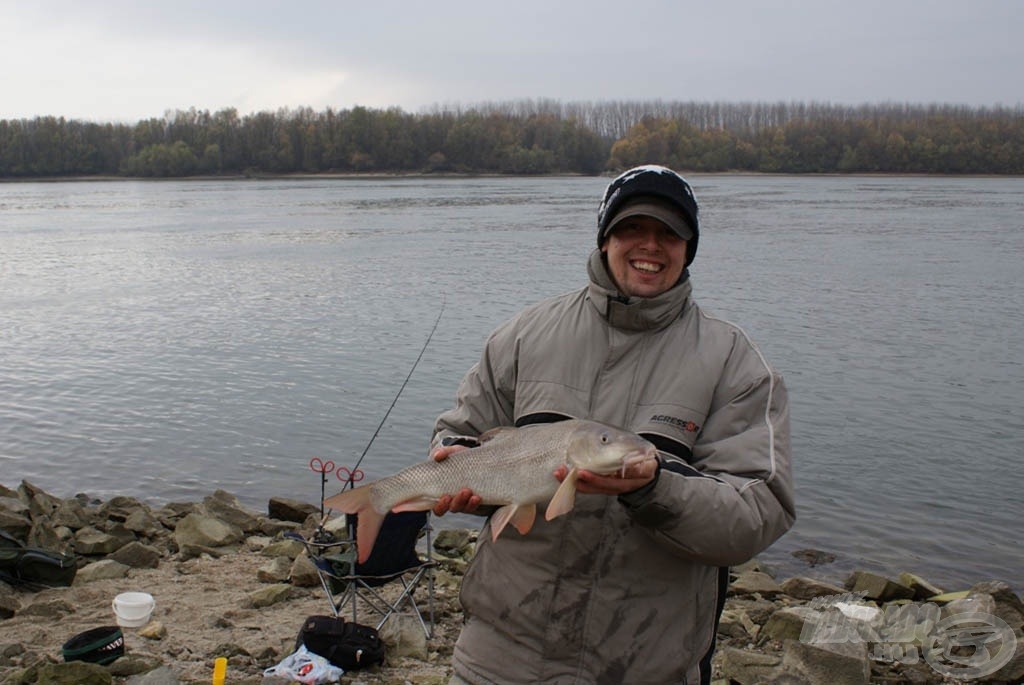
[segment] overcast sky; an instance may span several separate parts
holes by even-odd
[[[1016,106],[1024,101],[1024,0],[545,0],[317,1],[117,0],[0,0],[0,119],[55,115],[97,121],[129,121],[162,116],[167,110],[237,108],[241,114],[304,105],[315,109],[398,106],[413,113],[431,105],[545,98],[566,102],[615,100],[817,102],[844,104],[894,102]]]

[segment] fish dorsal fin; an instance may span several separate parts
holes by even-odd
[[[507,426],[500,426],[489,430],[480,435],[478,439],[482,444],[487,442],[498,441],[509,438],[516,433],[518,429]]]
[[[567,513],[573,509],[574,505],[576,490],[576,484],[578,476],[578,469],[573,467],[559,486],[551,500],[545,513],[545,519],[550,521],[557,517]]]

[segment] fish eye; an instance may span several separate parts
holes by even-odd
[[[600,440],[602,444],[608,444],[609,442],[609,437],[607,433],[602,433],[600,437]]]

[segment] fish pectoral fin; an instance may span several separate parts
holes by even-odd
[[[519,505],[511,519],[511,523],[521,535],[527,534],[531,529],[535,521],[537,508],[535,504]]]
[[[501,507],[495,511],[490,520],[492,542],[494,542],[506,526],[514,517],[518,508],[517,504],[510,504]]]
[[[421,497],[422,498],[411,499],[397,504],[390,510],[393,512],[424,511],[431,510],[437,502],[437,498],[433,498]]]
[[[557,517],[565,514],[571,511],[574,506],[576,490],[576,484],[578,476],[578,469],[574,466],[566,476],[556,491],[547,508],[545,515],[545,519],[549,521]]]

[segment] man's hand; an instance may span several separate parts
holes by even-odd
[[[442,496],[434,506],[433,513],[437,516],[442,516],[447,513],[473,513],[481,504],[481,499],[468,488],[464,488],[457,493]],[[452,454],[469,448],[463,445],[439,446],[432,450],[430,456],[433,460],[438,462],[442,461]]]
[[[650,483],[654,478],[657,472],[657,462],[654,458],[628,467],[625,474],[618,472],[608,475],[602,475],[586,470],[579,470],[577,479],[576,488],[578,492],[589,494],[619,495],[634,491]],[[561,465],[553,474],[561,483],[568,474],[569,468]]]

